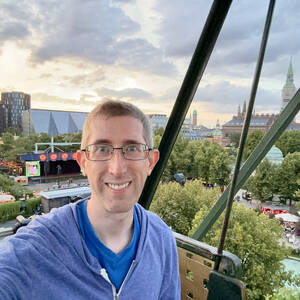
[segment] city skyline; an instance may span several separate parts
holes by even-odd
[[[53,0],[45,2],[23,0],[16,2],[5,1],[0,4],[1,23],[0,28],[0,66],[0,92],[13,91],[21,91],[31,95],[32,108],[68,110],[88,112],[100,99],[109,98],[129,101],[139,106],[145,113],[170,114],[211,5],[213,1],[189,1],[177,0],[166,2],[137,0],[119,1],[70,1],[64,2]],[[198,124],[213,127],[219,118],[221,126],[237,113],[237,106],[248,100],[265,20],[268,4],[257,0],[233,2],[187,117],[196,109],[198,113]],[[299,88],[300,76],[300,40],[296,40],[295,30],[300,24],[300,14],[297,0],[276,2],[270,34],[255,105],[255,113],[279,113],[281,104],[281,90],[285,82],[289,64],[292,58],[295,86]]]

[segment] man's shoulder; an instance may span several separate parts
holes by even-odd
[[[168,234],[172,234],[171,228],[156,214],[148,210],[144,209],[141,205],[137,204],[136,205],[137,210],[142,217],[142,221],[146,223],[150,230],[151,229],[152,229],[159,233]]]
[[[65,205],[65,206],[52,210],[48,213],[38,216],[32,219],[28,225],[20,228],[15,235],[11,237],[11,242],[15,243],[17,244],[21,242],[25,243],[25,241],[32,245],[36,243],[40,246],[42,246],[44,242],[47,247],[47,243],[56,236],[61,236],[61,232],[65,232],[65,235],[69,235],[68,231],[73,230],[69,225],[73,222],[74,224],[74,216],[73,207],[69,205]]]

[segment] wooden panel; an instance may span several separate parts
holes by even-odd
[[[181,281],[181,300],[206,300],[208,292],[207,287],[210,272],[214,266],[214,262],[199,255],[193,253],[182,248],[177,247],[179,258],[179,265]]]

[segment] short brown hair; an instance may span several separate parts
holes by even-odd
[[[153,143],[152,132],[150,122],[146,116],[140,109],[133,105],[127,102],[110,100],[106,100],[96,106],[88,115],[84,123],[82,134],[81,149],[84,149],[88,144],[89,135],[91,123],[96,117],[101,116],[109,117],[122,116],[130,116],[140,120],[143,126],[143,136],[147,145],[151,148],[153,147]]]

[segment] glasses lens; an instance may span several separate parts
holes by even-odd
[[[87,157],[91,160],[106,160],[111,158],[111,154],[113,150],[112,146],[111,145],[107,145],[95,144],[96,145],[92,145],[88,146],[87,150],[89,154],[89,157]]]
[[[124,146],[124,156],[126,159],[133,160],[141,160],[147,158],[148,154],[148,148],[146,145],[142,144],[132,144]]]

